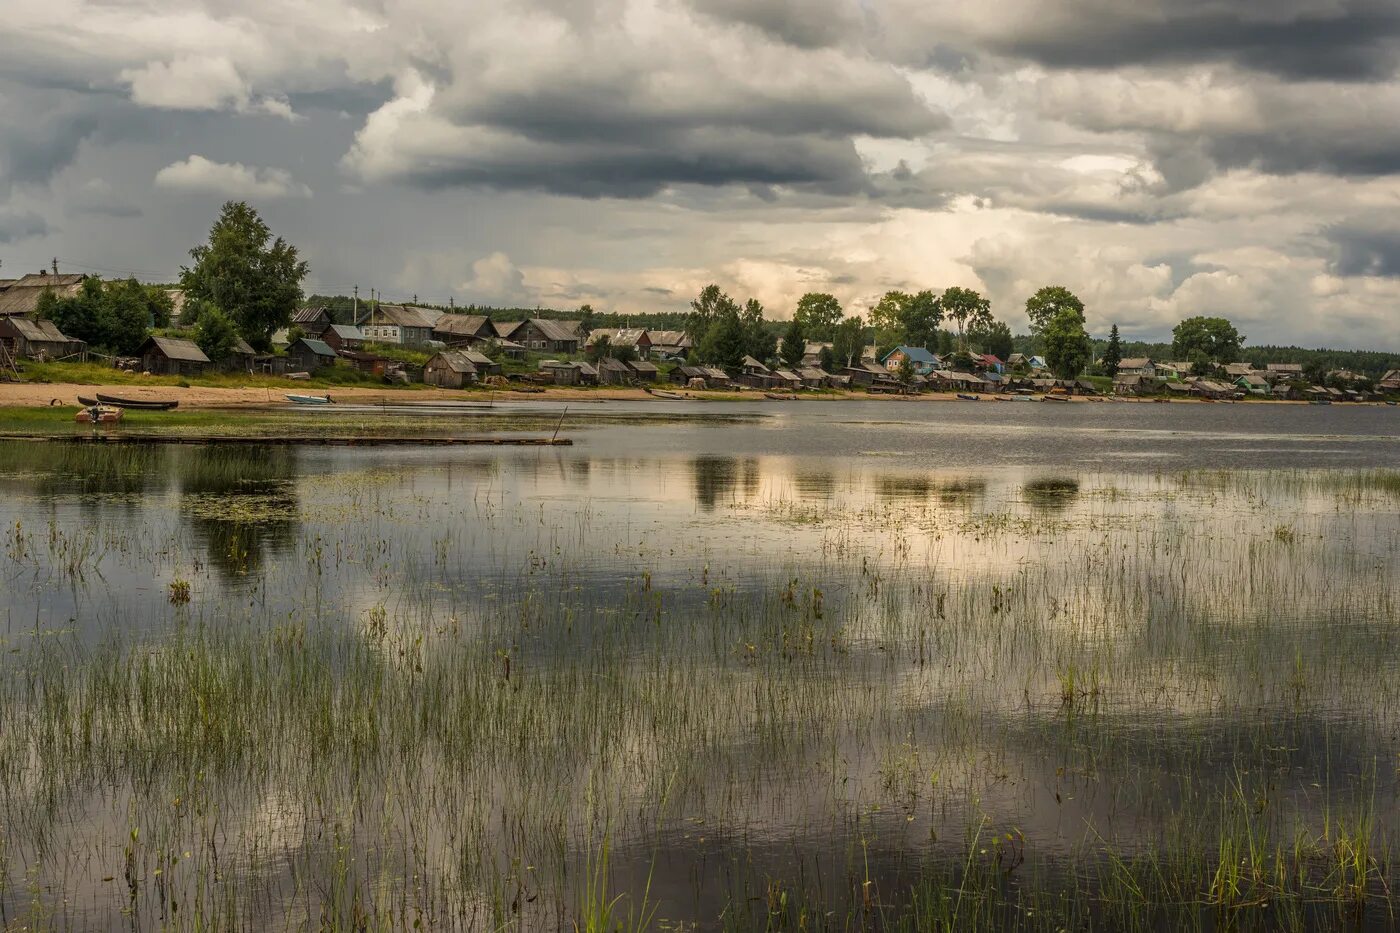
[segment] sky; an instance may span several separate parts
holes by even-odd
[[[833,292],[854,314],[890,290],[973,286],[991,297],[994,315],[1025,331],[1024,300],[1041,285],[1064,284],[1085,299],[1090,332],[1101,335],[1115,322],[1128,338],[1162,339],[1184,316],[1229,316],[1251,342],[1400,350],[1400,5],[1391,0],[597,0],[8,0],[0,39],[0,277],[38,270],[58,257],[60,270],[172,280],[227,199],[246,199],[310,261],[307,293],[379,292],[389,299],[638,312],[681,309],[709,281],[784,320],[805,291]]]

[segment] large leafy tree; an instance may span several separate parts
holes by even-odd
[[[1092,347],[1079,312],[1072,308],[1064,308],[1046,323],[1041,332],[1041,337],[1044,343],[1047,364],[1056,377],[1062,379],[1073,379],[1079,375],[1092,358]]]
[[[732,312],[737,314],[738,308],[733,300],[714,283],[704,287],[696,298],[690,304],[692,309],[686,320],[686,331],[698,349],[703,344],[711,327],[722,317]]]
[[[966,334],[968,330],[980,330],[989,327],[992,321],[989,301],[974,290],[955,286],[946,289],[939,302],[944,316],[956,322],[958,326],[959,348],[966,349]]]
[[[1085,308],[1083,302],[1067,288],[1057,285],[1042,287],[1026,301],[1026,312],[1030,322],[1030,328],[1033,334],[1040,335],[1051,320],[1064,310],[1074,310],[1083,321]]]
[[[832,355],[835,367],[843,367],[852,365],[859,360],[864,346],[864,323],[858,315],[839,321],[832,334]]]
[[[806,335],[801,323],[794,319],[789,325],[784,335],[780,348],[779,354],[784,363],[790,366],[796,366],[801,362],[805,354]]]
[[[295,248],[279,237],[274,239],[268,227],[253,208],[246,202],[226,202],[210,232],[208,242],[191,250],[192,266],[182,268],[181,284],[188,298],[206,301],[225,312],[234,321],[243,337],[257,350],[270,348],[272,333],[290,323],[291,317],[302,297],[301,283],[309,268]]]
[[[1245,339],[1226,318],[1197,316],[1184,320],[1173,329],[1173,355],[1183,359],[1194,359],[1194,353],[1216,362],[1231,362],[1238,359]]]
[[[902,318],[905,344],[934,350],[938,343],[939,329],[944,317],[944,309],[938,297],[930,290],[923,290],[909,297],[902,310]]]
[[[768,327],[764,317],[763,305],[755,299],[749,298],[741,314],[745,332],[745,348],[747,353],[757,359],[765,362],[774,358],[777,354],[777,337]]]
[[[1118,327],[1116,323],[1111,326],[1110,335],[1102,359],[1104,371],[1110,377],[1116,375],[1122,360],[1122,346]]]
[[[801,322],[810,339],[824,341],[833,340],[836,327],[841,320],[843,312],[839,301],[832,295],[824,293],[807,293],[799,299],[793,318]]]
[[[992,354],[1005,362],[1013,351],[1013,338],[1010,328],[1006,323],[999,321],[993,321],[989,324],[974,331],[973,337],[983,353]]]
[[[742,315],[737,306],[731,302],[708,327],[700,347],[701,357],[706,361],[730,369],[738,369],[748,349],[747,342],[748,335]]]

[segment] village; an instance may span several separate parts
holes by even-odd
[[[1302,363],[1213,363],[1122,358],[1111,373],[1056,379],[1042,356],[1012,352],[1005,357],[969,350],[940,354],[923,347],[900,345],[882,352],[872,343],[841,361],[832,341],[804,341],[800,360],[743,358],[738,366],[727,368],[696,360],[694,340],[683,330],[587,326],[585,321],[542,317],[508,321],[414,305],[368,302],[345,323],[324,306],[309,305],[294,312],[290,326],[273,333],[270,352],[258,353],[241,337],[234,337],[221,360],[213,360],[191,337],[172,328],[150,333],[130,357],[104,357],[37,315],[43,295],[74,296],[88,277],[47,271],[0,282],[0,366],[16,375],[23,362],[103,362],[125,372],[189,379],[219,373],[345,384],[423,385],[452,390],[490,387],[529,392],[551,387],[638,387],[661,397],[687,397],[696,392],[752,392],[776,399],[856,393],[904,398],[935,392],[962,399],[1269,400],[1326,404],[1337,402],[1394,402],[1400,394],[1400,370],[1391,370],[1376,379],[1346,370],[1331,370],[1319,384],[1307,380]],[[183,295],[175,288],[167,291],[174,318],[178,318]]]

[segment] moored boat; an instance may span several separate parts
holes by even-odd
[[[768,392],[763,392],[764,396],[769,399],[786,401],[791,400],[797,400],[798,396],[794,394],[787,394]]]
[[[126,409],[156,411],[166,411],[175,409],[180,403],[176,400],[153,400],[129,399],[98,393],[94,404],[98,403],[116,406]],[[83,402],[82,397],[78,401]]]
[[[333,404],[333,401],[329,395],[323,396],[318,396],[294,394],[286,394],[286,398],[294,404],[309,405],[322,405]]]
[[[647,388],[645,391],[652,396],[663,399],[672,400],[686,400],[690,397],[680,394],[664,390]]]
[[[1068,396],[1048,394],[1042,397],[1044,401],[1064,402],[1068,402],[1071,400]]]
[[[958,393],[957,392],[956,397],[961,400],[972,401],[981,401],[980,396],[972,394]]]

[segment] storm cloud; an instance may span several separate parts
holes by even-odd
[[[1143,0],[1013,0],[992,4],[889,0],[520,0],[469,7],[418,0],[210,0],[194,5],[162,0],[118,8],[92,0],[18,0],[0,28],[8,52],[0,70],[0,235],[17,267],[60,260],[147,275],[172,275],[224,197],[248,198],[311,259],[313,291],[371,288],[458,303],[578,304],[632,311],[683,309],[692,292],[712,280],[785,318],[803,290],[831,291],[858,312],[889,288],[980,287],[1018,331],[1025,295],[1053,279],[1086,297],[1090,327],[1160,337],[1185,313],[1237,316],[1254,340],[1400,343],[1400,234],[1389,219],[1400,193],[1400,8],[1388,0]]]

